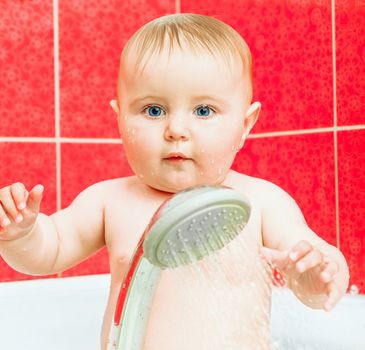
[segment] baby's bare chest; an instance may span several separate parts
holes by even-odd
[[[132,196],[125,196],[126,200],[114,201],[105,207],[105,237],[110,256],[111,270],[112,276],[119,280],[118,276],[123,276],[126,269],[140,240],[156,211],[164,201],[162,197],[149,199],[131,195]],[[245,235],[250,245],[250,249],[256,249],[260,246],[262,241],[261,234],[261,212],[259,206],[252,206],[250,218],[241,235]]]

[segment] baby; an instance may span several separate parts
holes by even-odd
[[[156,209],[174,193],[191,186],[202,184],[218,184],[230,187],[248,197],[252,206],[251,218],[248,224],[250,240],[254,258],[247,262],[247,273],[262,255],[273,265],[277,266],[286,278],[288,285],[302,302],[310,307],[331,310],[344,294],[348,286],[349,274],[346,262],[340,251],[320,238],[307,225],[295,201],[284,191],[272,183],[237,172],[230,169],[236,154],[243,146],[247,136],[257,120],[261,106],[259,102],[252,103],[251,57],[249,49],[240,35],[229,26],[214,18],[193,14],[175,14],[159,18],[145,25],[133,35],[122,52],[117,87],[117,100],[112,100],[111,105],[116,114],[125,152],[135,176],[104,181],[91,186],[80,193],[70,206],[50,216],[39,213],[43,190],[40,184],[28,191],[22,183],[15,183],[0,190],[0,252],[5,261],[16,270],[33,275],[55,274],[73,266],[107,245],[110,258],[111,286],[102,329],[101,348],[106,350],[114,310],[124,274],[132,254],[145,228]],[[167,276],[161,283],[151,315],[145,349],[155,350],[202,349],[196,345],[199,331],[193,331],[184,338],[169,316],[187,309],[186,317],[192,313],[191,306],[176,303],[181,292]],[[215,332],[226,332],[228,347],[213,341],[203,349],[269,349],[269,343],[258,346],[256,340],[261,334],[253,329],[253,337],[230,332],[238,322],[243,325],[259,300],[269,314],[270,296],[260,284],[259,276],[253,277],[257,279],[257,289],[254,295],[242,293],[233,308],[238,310],[241,318],[219,324],[219,329],[212,328],[212,340]],[[192,281],[190,288],[193,294],[201,287]],[[200,322],[211,323],[208,315]],[[206,316],[205,310],[195,310]],[[234,289],[235,280],[229,281]],[[191,319],[182,322],[195,322]]]

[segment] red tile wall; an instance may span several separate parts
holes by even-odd
[[[251,49],[254,61],[254,96],[263,106],[260,118],[244,148],[238,155],[234,164],[234,169],[273,181],[289,192],[299,203],[311,227],[321,236],[342,249],[349,263],[352,283],[365,292],[365,106],[365,4],[356,0],[285,0],[72,0],[68,1],[44,0],[1,0],[0,5],[0,188],[15,181],[22,181],[29,187],[41,182],[46,188],[42,209],[47,214],[68,205],[81,190],[96,181],[132,174],[119,141],[115,118],[108,101],[115,96],[115,87],[120,52],[128,37],[142,24],[161,15],[177,12],[192,12],[214,16],[230,24],[243,35]],[[108,272],[108,257],[105,249],[61,275],[67,276]],[[27,279],[31,277],[15,272],[0,260],[0,281]]]

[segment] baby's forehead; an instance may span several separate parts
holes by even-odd
[[[132,77],[145,75],[151,70],[155,71],[159,69],[163,71],[167,71],[172,67],[179,65],[184,69],[188,64],[190,68],[195,68],[205,70],[215,66],[219,67],[219,69],[226,70],[227,74],[231,74],[243,77],[243,63],[238,51],[236,54],[228,53],[223,53],[217,50],[208,51],[203,48],[199,50],[186,44],[181,47],[171,47],[167,45],[162,47],[159,51],[147,50],[141,55],[137,50],[133,49],[128,52],[128,55],[124,55],[121,60],[121,69],[125,77],[130,75]]]
[[[172,101],[189,101],[190,104],[193,101],[209,100],[222,101],[229,100],[231,96],[239,96],[247,91],[248,83],[244,76],[239,56],[229,61],[218,53],[216,56],[208,53],[203,53],[199,54],[182,50],[175,50],[170,53],[166,52],[157,54],[147,57],[146,61],[136,69],[136,59],[130,59],[124,70],[119,87],[119,101],[123,104],[130,103],[127,101],[133,101],[142,96],[159,96],[173,103]]]

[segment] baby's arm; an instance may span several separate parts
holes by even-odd
[[[271,249],[263,248],[263,252],[267,259],[282,270],[288,281],[288,285],[302,302],[311,307],[331,310],[347,290],[349,279],[349,272],[345,258],[339,250],[322,239],[308,227],[301,211],[295,201],[284,191],[275,185],[266,183],[264,193],[265,199],[262,219],[263,225],[263,240],[264,246]]]
[[[41,202],[43,190],[42,186],[36,186],[28,193],[23,184],[17,183],[0,189],[0,254],[9,265],[20,272],[35,275],[53,274],[64,270],[78,263],[99,249],[104,245],[104,219],[102,186],[98,184],[90,187],[81,193],[77,197],[69,207],[50,216],[39,213],[39,207]],[[20,213],[23,220],[15,220]],[[19,204],[23,203],[27,204],[24,208]]]

